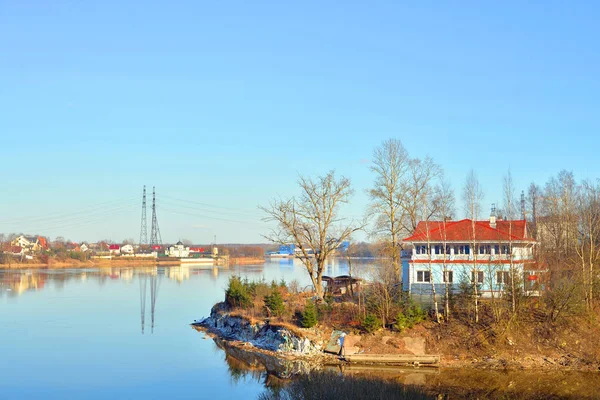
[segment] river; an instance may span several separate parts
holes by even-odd
[[[230,358],[209,339],[189,326],[192,321],[208,315],[213,304],[222,300],[229,277],[235,274],[254,279],[297,281],[301,287],[308,286],[309,281],[300,263],[284,260],[257,265],[233,267],[209,267],[205,266],[113,268],[0,270],[0,399],[21,399],[36,398],[54,399],[75,398],[98,399],[166,398],[173,399],[254,399],[264,390],[268,376]],[[328,265],[325,275],[339,275],[348,273],[348,265],[343,261],[334,261]],[[413,371],[407,371],[408,383],[424,383],[432,379]],[[589,376],[579,375],[572,379],[590,383]],[[464,374],[454,380],[465,379]],[[590,394],[589,388],[582,395]]]

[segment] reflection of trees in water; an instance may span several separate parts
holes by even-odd
[[[230,355],[225,352],[225,359],[232,381],[236,385],[243,381],[244,382],[250,379],[272,389],[277,392],[285,385],[287,381],[281,379],[274,375],[268,373],[263,365],[251,365]]]

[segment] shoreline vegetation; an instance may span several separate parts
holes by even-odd
[[[457,320],[442,324],[436,323],[432,315],[425,315],[402,329],[379,327],[371,330],[367,321],[352,321],[352,315],[357,310],[351,296],[326,296],[323,302],[315,302],[315,293],[298,291],[295,282],[253,282],[233,276],[225,292],[225,301],[215,304],[209,316],[191,324],[194,329],[213,339],[217,346],[225,352],[229,364],[234,363],[236,370],[256,374],[257,368],[265,372],[266,389],[259,398],[263,400],[317,398],[480,398],[503,399],[592,398],[600,384],[600,360],[580,350],[583,343],[595,342],[593,329],[580,329],[572,341],[562,336],[555,339],[563,342],[542,343],[533,338],[540,326],[527,327],[516,325],[501,337],[486,336],[476,327]],[[341,356],[323,351],[336,343],[334,331],[346,331],[344,351],[360,354],[438,354],[442,357],[438,368],[415,365],[388,365],[349,363]],[[560,327],[572,335],[581,321]],[[366,397],[356,393],[372,393]],[[389,391],[394,394],[378,396]]]
[[[581,318],[565,321],[554,327],[536,320],[540,314],[526,313],[502,331],[486,319],[485,327],[470,324],[468,319],[461,320],[458,315],[450,321],[439,323],[408,300],[403,306],[403,312],[391,326],[384,327],[366,317],[361,317],[362,311],[355,300],[361,295],[326,295],[322,302],[315,301],[315,293],[300,291],[296,282],[253,282],[233,276],[225,292],[225,301],[217,304],[212,308],[210,316],[192,324],[194,328],[225,344],[229,348],[235,348],[283,359],[309,362],[312,366],[309,370],[332,364],[347,364],[343,357],[322,353],[327,347],[336,346],[335,331],[345,332],[344,355],[355,354],[440,355],[440,368],[474,368],[482,370],[517,371],[521,370],[576,371],[600,371],[600,345],[596,339],[597,322]],[[362,296],[365,303],[373,302],[367,288]],[[486,308],[483,302],[482,315],[486,315]]]

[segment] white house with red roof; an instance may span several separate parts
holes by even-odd
[[[433,282],[437,295],[444,296],[446,281],[453,292],[458,292],[460,282],[477,283],[482,296],[489,297],[493,293],[500,293],[504,291],[504,285],[510,282],[511,265],[514,272],[519,275],[519,281],[525,281],[524,274],[527,265],[533,263],[533,248],[536,243],[527,233],[526,220],[497,220],[493,215],[490,220],[428,221],[421,221],[411,236],[403,239],[406,250],[402,251],[403,290],[417,295],[431,295]]]

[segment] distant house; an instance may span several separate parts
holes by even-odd
[[[402,241],[408,249],[402,251],[403,289],[411,294],[424,295],[432,295],[432,283],[438,294],[444,293],[445,283],[449,283],[451,291],[457,292],[461,281],[471,284],[478,284],[480,294],[487,297],[494,293],[500,294],[504,289],[504,285],[510,281],[511,262],[512,268],[519,276],[519,281],[525,282],[532,277],[526,278],[528,266],[533,264],[533,247],[537,242],[527,234],[526,220],[515,220],[511,221],[497,220],[493,215],[490,220],[474,221],[467,219],[456,221],[421,221],[413,234]]]
[[[165,251],[165,255],[169,256],[170,257],[176,257],[185,258],[190,256],[190,249],[189,247],[185,247],[183,243],[180,241],[173,246],[170,246],[168,250]]]
[[[24,254],[24,251],[22,247],[20,246],[8,245],[3,248],[4,253],[10,254],[16,256],[20,256]]]
[[[121,252],[121,246],[117,244],[112,244],[110,245],[109,246],[109,250],[110,254],[115,255],[119,255]]]
[[[80,246],[80,251],[82,252],[86,252],[90,250],[88,246],[84,243],[83,242]]]
[[[11,246],[18,246],[22,247],[22,248],[25,253],[34,252],[40,251],[48,248],[46,238],[39,236],[29,236],[21,235],[11,242]]]
[[[122,246],[121,245],[120,252],[123,254],[132,254],[134,253],[134,249],[132,245],[131,244],[127,244]]]

